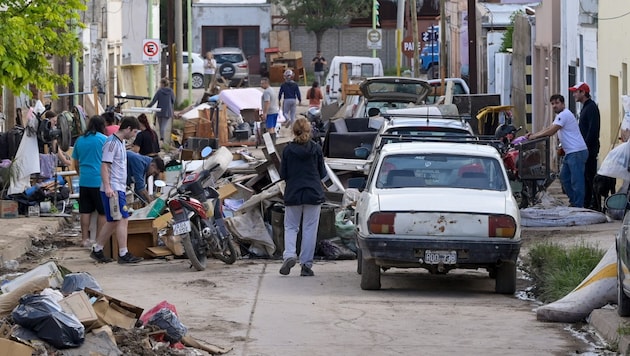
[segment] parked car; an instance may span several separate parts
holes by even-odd
[[[192,66],[192,87],[196,89],[203,87],[204,81],[203,75],[204,71],[204,59],[199,53],[195,53],[191,52],[189,57],[188,52],[184,52],[182,61],[183,65],[182,72],[182,77],[186,86],[188,82],[188,76],[189,70],[188,65],[189,61]]]
[[[353,56],[335,56],[329,63],[329,69],[324,83],[319,84],[325,89],[324,101],[326,105],[339,100],[341,97],[341,87],[343,83],[342,73],[344,66],[346,69],[346,74],[350,83],[357,82],[366,78],[380,76],[384,76],[383,66],[380,58]]]
[[[384,145],[379,152],[367,178],[352,178],[350,185],[361,189],[354,216],[357,228],[358,262],[357,272],[361,275],[361,288],[367,290],[381,289],[381,269],[398,268],[423,268],[434,274],[443,274],[455,269],[471,269],[486,268],[490,277],[496,279],[495,289],[497,293],[512,294],[516,286],[516,262],[521,246],[520,212],[510,189],[507,175],[497,150],[489,146],[471,143],[429,142],[405,142]]]
[[[442,79],[429,79],[427,81],[431,87],[430,91],[427,96],[425,100],[426,104],[431,104],[435,103],[439,98],[445,94],[445,89],[442,88]],[[466,95],[470,94],[470,90],[468,85],[464,79],[460,78],[444,78],[445,85],[448,87],[449,82],[453,83],[452,84],[452,95]]]
[[[244,53],[240,48],[232,47],[220,47],[212,50],[212,52],[217,63],[218,69],[218,75],[228,81],[230,87],[246,86],[248,85],[249,75],[249,66],[247,58]]]
[[[616,235],[615,244],[616,242],[617,276],[618,280],[617,285],[617,312],[620,317],[630,317],[630,235],[628,231],[630,227],[630,214],[627,213],[630,207],[628,199],[628,193],[618,193],[610,196],[605,200],[605,206],[607,210],[607,214],[613,216],[625,213],[621,227],[619,231]]]

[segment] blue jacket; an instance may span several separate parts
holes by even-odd
[[[299,87],[294,81],[290,80],[283,83],[280,87],[279,91],[278,100],[281,101],[283,95],[284,95],[284,99],[296,99],[301,102],[301,95]]]
[[[289,143],[284,149],[282,154],[280,174],[281,178],[285,180],[286,184],[284,195],[284,202],[286,206],[297,205],[315,205],[322,204],[325,200],[323,188],[321,181],[327,174],[324,164],[323,154],[320,146],[310,141],[305,144],[299,144],[295,142]]]
[[[140,193],[142,191],[146,189],[146,174],[150,165],[152,161],[152,158],[147,156],[141,155],[129,150],[127,152],[127,186],[131,185],[131,183],[135,183],[134,190],[136,193]]]

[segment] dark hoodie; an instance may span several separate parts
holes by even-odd
[[[325,199],[321,181],[326,175],[326,171],[322,151],[320,147],[311,141],[304,144],[299,144],[295,142],[291,142],[284,148],[282,156],[280,174],[281,178],[286,181],[286,188],[284,194],[284,201],[286,206],[299,205],[317,205],[323,203]]]
[[[175,97],[173,90],[169,87],[161,87],[155,94],[151,102],[146,106],[151,108],[157,101],[157,107],[162,110],[156,114],[157,117],[164,118],[170,118],[173,116]]]

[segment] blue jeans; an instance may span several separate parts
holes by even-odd
[[[566,155],[563,160],[560,175],[560,180],[563,188],[569,199],[570,206],[575,207],[584,207],[585,189],[585,177],[584,179],[585,164],[588,157],[588,150],[584,150],[582,151],[574,152]]]

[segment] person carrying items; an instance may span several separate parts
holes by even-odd
[[[82,240],[81,245],[85,247],[89,246],[90,232],[89,230],[91,215],[95,210],[98,214],[97,225],[97,235],[105,222],[105,213],[99,189],[101,185],[101,178],[100,171],[102,158],[103,146],[107,138],[105,134],[105,120],[100,116],[97,115],[90,118],[86,132],[76,140],[72,154],[75,169],[79,177],[79,205],[80,221]]]
[[[127,151],[127,185],[130,186],[133,182],[134,186],[134,191],[138,197],[144,201],[144,203],[149,203],[154,200],[149,194],[146,188],[146,178],[153,176],[156,180],[160,173],[165,172],[165,165],[163,160],[159,157],[152,157],[141,155],[131,151]]]
[[[560,173],[560,180],[563,188],[569,199],[571,207],[583,207],[584,203],[585,181],[584,176],[585,164],[589,153],[585,142],[580,132],[577,120],[571,112],[566,108],[563,95],[555,94],[550,97],[550,102],[556,116],[552,125],[536,133],[531,133],[527,134],[527,138],[531,140],[543,137],[552,136],[557,132],[559,140],[565,152]]]
[[[314,73],[316,80],[318,83],[322,83],[322,81],[324,77],[324,70],[325,70],[324,66],[327,65],[326,59],[323,57],[321,51],[317,51],[316,55],[313,59],[312,62],[314,69]]]
[[[263,88],[263,92],[261,98],[261,105],[262,111],[260,119],[265,121],[265,127],[270,134],[274,145],[276,141],[276,127],[279,110],[278,103],[276,99],[275,94],[273,90],[270,86],[269,79],[265,77],[261,79],[261,88]]]
[[[170,143],[170,129],[172,124],[172,120],[174,112],[175,95],[173,91],[169,86],[170,84],[168,79],[164,78],[160,80],[160,87],[147,107],[151,107],[157,103],[157,108],[161,109],[156,115],[158,121],[160,136],[160,140],[164,142]]]
[[[127,245],[128,219],[129,215],[126,203],[127,159],[127,154],[125,148],[125,140],[131,139],[139,128],[139,123],[136,117],[126,116],[121,121],[119,130],[114,134],[108,137],[103,147],[101,169],[100,167],[101,181],[100,193],[107,221],[98,233],[96,243],[93,247],[90,257],[100,263],[108,263],[114,261],[103,253],[103,249],[109,238],[115,232],[119,248],[118,264],[139,263],[143,258],[132,255],[128,250]]]
[[[284,73],[285,82],[281,84],[278,96],[278,103],[282,102],[282,111],[286,121],[285,126],[290,127],[295,120],[297,105],[301,103],[301,95],[299,87],[293,80],[294,74],[292,70],[286,70]],[[282,100],[284,96],[284,102]]]

